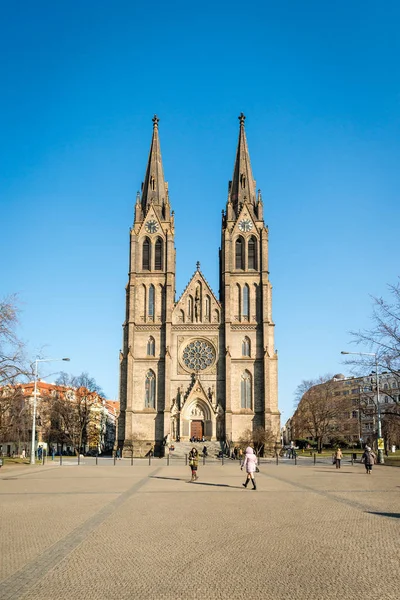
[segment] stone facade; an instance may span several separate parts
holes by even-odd
[[[272,287],[269,280],[268,261],[268,230],[264,223],[261,193],[256,194],[244,126],[245,117],[241,114],[238,145],[233,176],[229,186],[226,208],[222,215],[220,261],[220,298],[216,297],[200,269],[199,263],[180,299],[175,300],[175,226],[162,166],[157,117],[153,118],[153,135],[144,183],[136,201],[134,223],[130,233],[129,281],[126,290],[126,315],[123,327],[123,346],[120,356],[120,391],[121,411],[118,430],[118,445],[127,457],[138,446],[155,445],[156,451],[171,440],[187,440],[193,436],[222,441],[238,441],[244,430],[260,426],[272,430],[279,441],[280,417],[277,399],[277,354],[274,348],[274,324],[272,320]]]

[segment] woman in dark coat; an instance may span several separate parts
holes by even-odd
[[[364,462],[365,467],[366,471],[367,474],[371,474],[372,467],[375,462],[375,454],[374,454],[369,446],[366,446],[360,462]]]
[[[198,463],[198,452],[197,450],[194,446],[189,453],[189,465],[191,469],[191,481],[194,481],[198,479],[197,473]]]

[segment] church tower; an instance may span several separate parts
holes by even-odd
[[[277,393],[277,354],[274,347],[274,324],[272,318],[272,287],[269,279],[268,256],[268,229],[263,220],[263,204],[260,190],[256,195],[256,183],[253,177],[245,130],[245,116],[241,113],[238,144],[232,180],[229,184],[227,205],[222,220],[222,238],[220,254],[220,301],[224,308],[225,380],[225,430],[227,438],[236,442],[245,430],[259,427],[271,429],[278,440],[280,427]]]
[[[118,425],[118,445],[124,456],[131,456],[132,451],[140,453],[147,451],[146,446],[164,438],[169,431],[170,409],[169,395],[171,319],[175,290],[174,216],[170,209],[168,185],[164,178],[158,129],[159,119],[154,115],[152,139],[145,177],[141,192],[137,192],[133,226],[130,232],[129,280],[126,289],[126,314],[123,326],[123,346],[120,356],[120,415]]]

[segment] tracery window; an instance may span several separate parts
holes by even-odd
[[[242,374],[241,381],[241,408],[246,409],[251,409],[252,405],[251,386],[251,375],[247,370]]]
[[[242,356],[246,356],[250,357],[250,340],[247,336],[243,339],[242,344]]]
[[[156,380],[154,372],[151,370],[149,370],[146,375],[145,386],[145,407],[155,409],[155,392]]]
[[[257,269],[257,263],[256,248],[257,250],[256,242],[256,238],[253,236],[251,236],[248,242],[248,269],[253,269],[253,270]]]
[[[204,340],[195,340],[187,345],[184,349],[182,355],[183,362],[188,369],[195,371],[203,370],[211,366],[215,361],[215,351],[211,344]]]
[[[142,269],[145,270],[150,270],[151,258],[151,244],[150,239],[146,237],[143,243],[142,250]]]
[[[154,265],[155,270],[162,270],[162,266],[163,258],[162,253],[163,255],[163,243],[161,239],[162,238],[158,238],[155,244],[155,267]]]
[[[151,336],[150,336],[147,343],[147,355],[150,356],[155,356],[155,339]]]
[[[235,268],[238,269],[244,269],[244,242],[243,237],[239,236],[236,241],[235,246]]]
[[[246,284],[243,288],[243,312],[242,312],[244,319],[250,320],[249,319],[249,286]]]
[[[151,284],[149,288],[148,301],[148,315],[149,317],[154,319],[155,297],[155,289],[153,284]]]

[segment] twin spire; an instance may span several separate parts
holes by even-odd
[[[160,207],[164,207],[168,202],[168,184],[165,182],[164,177],[158,129],[159,118],[155,114],[153,118],[153,133],[146,173],[144,182],[142,185],[141,205],[145,215],[150,204]]]
[[[234,168],[233,178],[229,186],[229,192],[228,205],[230,202],[237,217],[243,203],[249,202],[256,207],[255,182],[252,171],[245,130],[245,117],[242,112],[239,117],[240,126],[238,143]],[[153,133],[145,179],[142,185],[141,207],[145,215],[151,203],[160,210],[164,210],[165,205],[169,204],[168,193],[168,185],[164,179],[158,128],[159,118],[155,115],[152,120],[153,122]],[[257,201],[260,201],[260,193]]]

